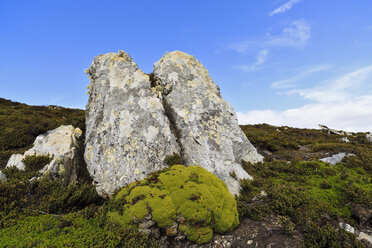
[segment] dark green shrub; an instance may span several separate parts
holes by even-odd
[[[341,229],[337,230],[331,225],[327,223],[322,225],[317,224],[313,222],[311,222],[306,225],[306,228],[304,234],[304,246],[307,248],[341,248],[352,247],[361,248],[366,246],[356,240],[353,234],[347,232]]]
[[[166,156],[165,161],[165,163],[169,166],[180,164],[183,164],[183,160],[181,156],[179,155],[181,154],[173,153],[173,155],[170,155]]]
[[[22,161],[25,165],[25,170],[28,171],[37,171],[41,169],[50,162],[51,162],[54,156],[49,155],[39,155],[33,154],[35,155],[29,155],[25,157]]]

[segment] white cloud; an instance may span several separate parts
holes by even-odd
[[[300,0],[290,0],[284,4],[280,6],[276,9],[270,13],[268,14],[271,16],[276,15],[274,14],[279,14],[289,10],[293,7],[293,5],[300,2]]]
[[[297,108],[289,109],[284,111],[262,110],[253,110],[246,113],[237,112],[237,116],[240,124],[251,124],[266,123],[278,126],[288,126],[306,128],[317,128],[318,123],[334,128],[349,131],[372,131],[372,95],[365,95],[345,101],[332,102],[310,104]]]
[[[256,58],[256,60],[254,64],[250,65],[242,65],[236,66],[234,67],[242,70],[245,71],[255,71],[261,69],[263,64],[264,64],[266,60],[269,53],[269,51],[265,49],[264,49],[260,51]]]
[[[237,42],[230,45],[228,48],[234,50],[239,53],[245,53],[248,49],[258,47],[265,49],[272,47],[284,47],[297,48],[306,45],[311,36],[311,27],[304,19],[300,19],[292,22],[286,27],[283,29],[281,34],[277,35],[272,35],[269,33],[264,39],[255,41],[248,40],[248,41]]]
[[[296,82],[303,79],[312,74],[319,72],[328,70],[331,67],[328,65],[316,65],[318,66],[313,66],[309,68],[308,68],[301,72],[287,79],[275,81],[271,83],[271,88],[276,89],[285,89],[292,88],[296,86]]]
[[[327,80],[321,84],[309,89],[301,89],[291,90],[285,93],[289,94],[287,95],[298,94],[306,99],[313,100],[319,102],[328,102],[345,100],[355,96],[353,92],[358,89],[358,87],[365,85],[369,85],[372,89],[371,81],[372,83],[372,65],[355,70],[333,80]]]
[[[309,39],[310,39],[311,35],[311,28],[309,24],[303,19],[293,21],[288,27],[284,28],[282,34],[278,36],[274,36],[268,35],[269,39],[266,41],[265,45],[269,47],[300,47],[306,44]]]
[[[334,79],[330,79],[312,88],[291,90],[287,91],[287,95],[297,94],[304,98],[315,101],[314,103],[305,105],[301,107],[289,109],[283,111],[263,110],[253,110],[246,113],[238,112],[238,119],[241,124],[247,124],[266,123],[281,126],[285,125],[290,126],[308,128],[316,128],[318,124],[323,124],[332,128],[340,129],[350,131],[372,131],[372,64],[358,69],[340,76]],[[297,75],[291,79],[274,82],[271,88],[283,88],[292,82],[311,73],[327,69],[327,66],[317,66]]]

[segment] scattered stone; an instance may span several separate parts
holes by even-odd
[[[352,212],[353,216],[355,216],[359,221],[359,223],[363,225],[368,222],[368,221],[372,216],[372,210],[364,207],[362,205],[354,203],[352,206]]]
[[[14,167],[14,166],[21,170],[25,170],[25,166],[22,160],[27,156],[38,155],[36,156],[45,155],[49,155],[53,156],[53,159],[39,171],[47,175],[60,178],[69,183],[77,179],[77,169],[79,165],[78,151],[79,147],[79,139],[82,134],[81,130],[70,125],[63,125],[55,129],[47,132],[38,136],[35,140],[32,148],[25,152],[23,155],[19,154],[13,154],[7,163],[6,168]]]
[[[371,133],[367,133],[369,134],[366,134],[366,138],[369,143],[372,143],[372,134]]]
[[[365,233],[364,232],[360,232],[357,238],[357,239],[361,241],[365,240],[365,241],[369,242],[369,245],[372,245],[372,236]]]
[[[5,174],[0,170],[0,182],[6,182],[7,180],[7,178]]]
[[[139,69],[130,56],[120,50],[117,54],[113,53],[97,56],[87,71],[90,75],[91,81],[89,88],[89,101],[86,107],[86,136],[85,159],[88,170],[96,183],[97,192],[101,195],[110,195],[117,189],[129,183],[143,179],[152,172],[165,168],[164,158],[180,151],[174,135],[171,130],[169,121],[166,117],[159,92],[151,87],[150,77]]]
[[[350,141],[347,137],[343,137],[342,139],[341,137],[341,141],[346,143],[350,143]]]
[[[259,195],[255,196],[252,200],[252,201],[256,201],[261,199],[267,197],[267,193],[265,191],[261,191]]]
[[[163,103],[174,128],[177,134],[177,139],[181,149],[181,154],[187,165],[198,165],[203,167],[216,175],[227,184],[229,189],[232,194],[239,194],[240,189],[239,180],[252,178],[242,167],[240,163],[243,160],[254,163],[263,161],[263,158],[257,151],[245,136],[238,124],[236,115],[231,105],[222,99],[219,88],[210,77],[208,72],[204,66],[192,56],[179,51],[167,53],[154,65],[154,76],[157,87],[161,88],[163,92]]]
[[[343,131],[341,130],[337,130],[329,128],[327,126],[319,124],[318,126],[323,130],[328,131],[328,134],[333,134],[340,135],[344,136],[342,135],[351,136],[352,134],[353,133]]]
[[[355,228],[350,225],[346,223],[340,222],[342,223],[339,223],[340,228],[344,229],[344,230],[353,234],[354,234]]]
[[[345,156],[355,156],[355,154],[347,154],[343,152],[336,154],[330,157],[326,157],[322,159],[320,159],[320,161],[334,165],[337,165],[335,164],[340,163]]]
[[[344,135],[344,132],[343,131],[339,131],[334,129],[331,129],[324,125],[319,124],[318,126],[323,130],[328,131],[328,134],[331,134]]]
[[[247,243],[249,245],[253,244],[254,241],[252,240],[248,240]]]

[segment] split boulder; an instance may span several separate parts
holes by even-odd
[[[148,75],[142,72],[127,53],[121,51],[117,53],[110,53],[96,57],[87,72],[90,76],[89,97],[86,122],[87,126],[85,156],[87,167],[96,185],[98,193],[110,195],[117,189],[136,180],[142,180],[150,173],[166,167],[164,162],[166,157],[178,152],[186,166],[198,165],[213,173],[226,183],[232,194],[239,194],[240,187],[238,180],[251,178],[242,167],[241,160],[254,163],[262,161],[263,157],[259,154],[246,137],[238,125],[236,114],[230,104],[223,100],[218,87],[209,76],[208,72],[194,57],[179,51],[167,53],[154,66],[154,72]]]

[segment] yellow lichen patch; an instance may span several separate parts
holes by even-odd
[[[117,54],[113,53],[110,54],[110,61],[116,61],[114,60],[121,61],[126,61],[130,60],[130,58],[128,54],[123,51],[118,51],[118,53]]]
[[[88,161],[92,158],[93,154],[92,153],[93,148],[94,147],[90,146],[89,145],[88,150],[86,153],[86,158]]]
[[[82,134],[82,130],[78,128],[75,128],[74,133],[75,137],[79,138]]]
[[[149,102],[149,104],[152,108],[157,109],[160,107],[160,102],[158,98],[153,97],[151,98],[150,98],[148,102]]]
[[[189,79],[188,84],[189,87],[194,87],[198,86],[198,82],[197,82],[194,80],[190,81]]]
[[[196,242],[200,244],[208,242],[211,240],[214,231],[221,233],[232,229],[239,223],[236,202],[234,198],[229,192],[226,184],[214,175],[203,168],[198,166],[193,166],[185,167],[181,165],[175,165],[166,170],[154,173],[144,180],[133,183],[121,189],[115,196],[109,216],[114,221],[130,227],[135,227],[139,220],[151,213],[153,219],[160,228],[167,228],[173,225],[176,220],[176,216],[182,216],[182,222],[179,230],[187,234],[188,239]]]

